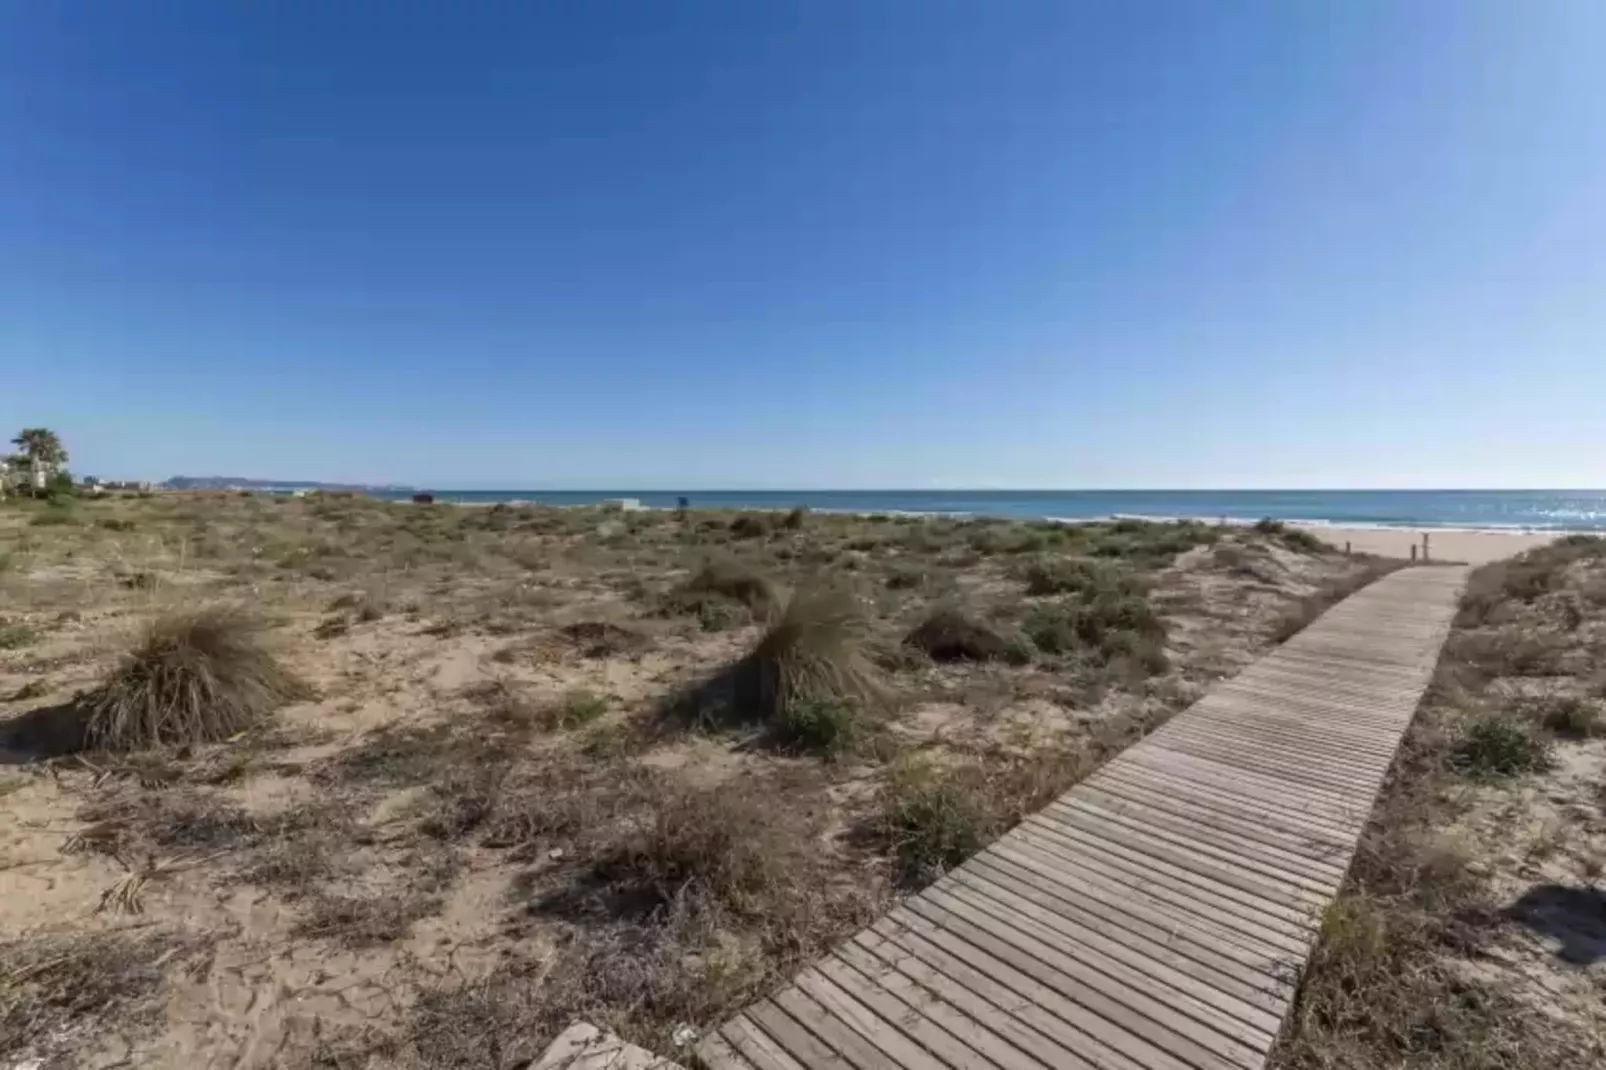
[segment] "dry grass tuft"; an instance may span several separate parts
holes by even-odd
[[[748,655],[731,667],[719,683],[728,685],[729,714],[744,721],[760,721],[774,728],[784,728],[800,707],[817,703],[844,704],[868,711],[887,704],[891,693],[863,649],[867,625],[857,601],[844,591],[798,592]]]
[[[263,622],[240,609],[227,606],[169,613],[155,621],[109,679],[83,699],[88,711],[87,742],[92,747],[124,751],[164,745],[223,740],[255,725],[283,705],[311,697],[310,689],[281,665],[262,642]]]
[[[177,956],[191,950],[165,934],[147,930],[140,932],[101,932],[71,937],[39,938],[0,944],[0,1061],[9,1066],[65,1065],[69,1051],[83,1046],[85,1039],[107,1028],[137,1026],[160,1017],[156,997],[163,986],[166,966]]]
[[[690,899],[711,903],[737,916],[772,923],[795,915],[807,881],[803,876],[812,864],[808,840],[796,822],[766,804],[761,792],[723,788],[668,790],[646,822],[599,861],[593,871],[617,893],[624,891],[655,909]]]

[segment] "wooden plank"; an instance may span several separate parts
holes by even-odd
[[[770,1037],[752,1026],[743,1016],[732,1020],[723,1026],[719,1034],[728,1042],[730,1047],[757,1070],[796,1070],[805,1065],[789,1054]]]
[[[818,1070],[852,1070],[852,1064],[833,1051],[773,1002],[765,1000],[749,1008],[744,1017],[784,1050],[793,1061]]]
[[[698,1049],[698,1056],[709,1070],[774,1070],[774,1068],[759,1066],[740,1055],[720,1033],[715,1033],[703,1038]],[[784,1070],[799,1070],[796,1063]]]
[[[1081,956],[1102,972],[1130,981],[1141,988],[1154,982],[1190,994],[1217,1011],[1263,1029],[1275,1032],[1282,1008],[1252,984],[1242,982],[1231,969],[1217,969],[1177,951],[1165,942],[1139,939],[1112,927],[1099,931],[1066,911],[1063,906],[998,872],[967,867],[954,874],[955,882],[946,891],[966,899],[974,897],[985,910],[993,903],[1031,919],[1034,930],[1050,930],[1059,936],[1045,934],[1045,939],[1068,946],[1073,943],[1087,953]]]
[[[1237,917],[1217,914],[1192,901],[1153,895],[1148,889],[1110,879],[1086,866],[1074,871],[1048,864],[1013,841],[996,844],[977,857],[977,868],[998,869],[1049,894],[1076,903],[1078,908],[1110,925],[1124,928],[1175,944],[1180,941],[1191,947],[1209,948],[1211,961],[1221,958],[1239,963],[1244,969],[1261,974],[1279,974],[1289,952],[1265,934],[1236,927]]]
[[[1342,876],[1316,860],[1294,855],[1259,841],[1211,828],[1187,817],[1127,803],[1088,790],[1060,800],[1045,809],[1054,814],[1078,811],[1238,867],[1278,883],[1297,886],[1323,896],[1329,895]]]
[[[1260,1070],[1293,998],[1292,982],[1315,940],[1320,912],[1335,894],[1448,630],[1465,569],[1422,568],[1397,572],[1354,595],[997,841],[709,1037],[697,1053],[716,1070],[873,1070],[888,1066],[932,1070]]]
[[[1245,953],[1232,954],[1231,945],[1217,944],[1190,931],[1149,925],[1113,910],[1089,910],[1090,897],[1058,894],[1064,888],[1041,882],[1040,876],[1009,866],[1006,859],[977,857],[978,864],[963,867],[955,876],[962,882],[984,881],[1003,888],[1062,919],[1095,932],[1100,940],[1120,946],[1123,957],[1143,956],[1167,964],[1260,1009],[1280,1015],[1283,1006],[1260,961],[1244,961],[1253,957]]]
[[[1236,918],[1236,927],[1291,949],[1303,950],[1311,925],[1308,917],[1297,911],[1290,912],[1225,887],[1141,853],[1119,851],[1102,841],[1077,837],[1077,830],[1040,822],[1035,816],[1017,827],[1015,841],[1041,854],[1053,856],[1071,867],[1108,864],[1107,871],[1115,870],[1142,887],[1165,891],[1174,903],[1179,895],[1184,902],[1197,902],[1214,910],[1217,916]]]
[[[897,954],[900,971],[936,988],[966,991],[998,1008],[999,1013],[988,1021],[1017,1023],[1027,1041],[1035,1035],[1048,1045],[1048,1066],[1086,1070],[1090,1068],[1128,1070],[1141,1066],[1073,1025],[1079,1009],[1066,1003],[1060,996],[972,945],[947,940],[945,932],[917,918],[909,925],[887,917],[857,939],[880,955]],[[1040,1043],[1033,1053],[1042,1058]]]
[[[1002,918],[953,897],[927,891],[908,905],[910,910],[973,943],[979,943],[1093,1012],[1103,1039],[1114,1047],[1144,1039],[1195,1066],[1224,1067],[1241,1065],[1231,1055],[1238,1048],[1228,1037],[1171,1005],[1172,998],[1160,999],[1127,987],[1074,956],[1040,939],[1032,939],[1020,930],[1020,918]]]
[[[1197,1064],[1184,1060],[1155,1043],[1158,1038],[1134,1034],[1116,1023],[1122,1015],[1120,1004],[1062,974],[990,933],[942,910],[921,896],[893,910],[892,919],[963,955],[965,946],[982,952],[982,963],[991,960],[1006,968],[990,967],[988,973],[1010,979],[1010,986],[1030,992],[1063,1020],[1099,1047],[1120,1056],[1116,1063],[1140,1070],[1196,1070]],[[1030,982],[1023,986],[1020,977]]]
[[[883,1064],[911,1070],[945,1070],[943,1063],[898,1027],[904,1023],[887,1022],[815,967],[806,968],[794,981],[796,987],[811,997],[832,1016],[880,1050],[886,1059]],[[973,1067],[961,1067],[956,1070],[973,1070]]]
[[[1309,939],[1306,930],[1257,914],[1233,901],[1221,899],[1185,883],[1144,871],[1144,867],[1108,865],[1106,859],[1086,855],[1070,858],[1050,844],[1021,835],[990,847],[1013,862],[1030,866],[1065,884],[1080,879],[1137,903],[1146,904],[1180,925],[1189,925],[1220,934],[1222,939],[1255,950],[1264,949],[1281,953],[1302,954]]]
[[[892,994],[954,1035],[965,1039],[965,1043],[986,1057],[986,1065],[1004,1070],[1035,1070],[1042,1064],[996,1031],[1000,1016],[994,1006],[979,1019],[964,1011],[964,999],[958,1004],[929,985],[923,985],[852,941],[834,951],[835,956],[869,979],[870,983]]]

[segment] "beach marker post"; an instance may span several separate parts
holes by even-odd
[[[1417,561],[1418,547],[1414,542],[1410,547],[1410,559],[1413,564]]]
[[[1430,536],[1429,532],[1424,532],[1422,542],[1422,558],[1425,564],[1429,558]]]

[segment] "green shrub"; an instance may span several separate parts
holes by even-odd
[[[563,695],[555,711],[553,722],[556,727],[569,728],[589,724],[599,719],[607,713],[609,706],[608,699],[584,688],[576,688],[568,691]]]
[[[1146,587],[1138,577],[1121,567],[1088,558],[1060,557],[1033,561],[1023,573],[1029,595],[1079,594],[1091,598],[1106,594],[1120,596],[1145,594]]]
[[[867,728],[862,710],[852,702],[829,697],[803,696],[787,706],[784,713],[783,735],[806,749],[829,755],[836,755],[850,750],[864,739]]]
[[[959,865],[983,847],[992,836],[995,826],[985,799],[974,784],[957,775],[940,776],[929,769],[916,766],[896,772],[885,793],[882,819],[888,840],[898,860],[903,883],[914,886],[926,884]]]
[[[37,632],[29,626],[19,621],[0,625],[0,649],[17,649],[35,643],[39,637]]]
[[[1476,718],[1464,727],[1451,754],[1451,765],[1464,775],[1481,779],[1511,777],[1548,768],[1550,761],[1548,745],[1530,727],[1512,718],[1497,714],[1487,714]]]
[[[1132,659],[1147,672],[1163,672],[1167,665],[1164,650],[1165,627],[1146,598],[1135,595],[1102,595],[1091,601],[1064,599],[1035,606],[1027,616],[1023,631],[1043,653],[1061,655],[1085,653],[1106,664],[1117,657]]]
[[[808,508],[801,506],[797,506],[784,515],[779,526],[787,530],[798,530],[802,529],[809,513]]]
[[[135,529],[136,523],[132,519],[115,517],[99,518],[96,525],[106,530],[117,532],[127,532]]]

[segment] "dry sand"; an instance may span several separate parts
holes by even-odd
[[[1431,560],[1462,562],[1478,565],[1505,558],[1551,542],[1557,537],[1556,533],[1520,532],[1493,530],[1377,528],[1367,527],[1331,527],[1323,525],[1294,525],[1342,549],[1347,543],[1353,551],[1400,558],[1410,558],[1412,545],[1421,555],[1424,535],[1428,537],[1428,555]]]

